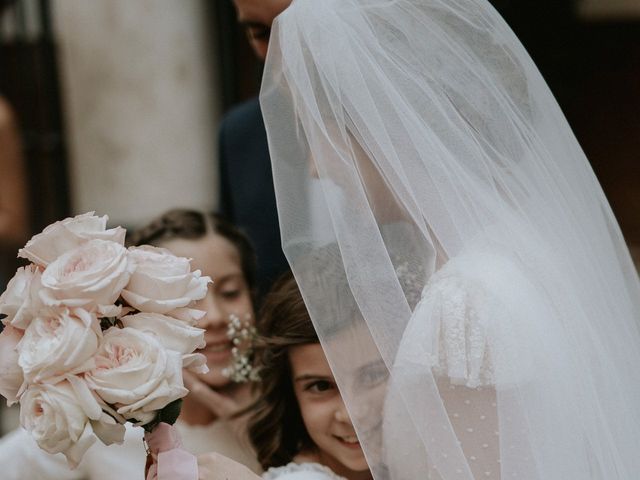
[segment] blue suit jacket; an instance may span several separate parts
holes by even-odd
[[[222,120],[219,137],[220,184],[221,198],[220,207],[223,214],[247,234],[255,247],[257,258],[257,281],[260,296],[267,292],[271,284],[288,266],[282,250],[271,167],[265,130],[258,99],[254,98],[230,110]]]

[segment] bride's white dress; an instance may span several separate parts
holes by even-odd
[[[261,476],[265,480],[346,480],[342,477],[338,476],[327,467],[316,463],[290,463],[285,466],[271,468]]]
[[[475,478],[503,479],[505,448],[511,459],[518,452],[519,461],[508,466],[513,479],[532,468],[533,446],[524,440],[530,420],[517,416],[518,409],[536,413],[535,404],[561,404],[556,391],[571,380],[571,357],[564,353],[571,341],[535,279],[539,276],[536,270],[550,266],[541,259],[537,264],[526,263],[517,257],[492,246],[478,242],[470,249],[445,263],[428,281],[408,323],[399,347],[385,408],[385,442],[388,452],[398,452],[396,445],[419,445],[423,437],[431,438],[431,458],[414,454],[411,461],[396,462],[392,453],[387,460],[392,471],[419,476],[427,471],[430,479],[451,478],[448,473],[438,474],[436,470],[445,471],[452,465],[460,471],[467,465]],[[421,413],[422,432],[405,419],[405,407]],[[438,433],[437,426],[444,422],[452,427],[455,438]],[[534,399],[535,391],[545,391],[547,398]],[[572,419],[568,408],[564,413],[568,423]],[[428,407],[439,403],[445,408],[440,410]],[[501,416],[500,408],[511,412]],[[558,426],[558,436],[566,433]],[[550,421],[542,416],[536,422]],[[433,383],[428,382],[432,373]]]
[[[523,46],[487,0],[297,0],[274,22],[261,90],[261,105],[268,136],[283,246],[370,465],[386,479],[465,480],[634,480],[640,477],[640,408],[640,284],[617,222],[590,166],[551,93]],[[384,365],[389,373],[383,413],[370,393],[381,384],[360,375],[362,363]],[[404,284],[424,264],[426,286],[415,308]],[[417,232],[414,238],[390,239],[385,234],[388,225],[402,221]],[[340,191],[323,187],[320,201],[310,194],[312,182],[335,183]],[[326,230],[319,235],[309,220],[308,212],[328,220]]]

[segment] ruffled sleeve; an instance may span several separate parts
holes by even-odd
[[[518,339],[526,338],[528,326],[519,321],[518,303],[524,304],[524,296],[536,293],[517,261],[503,254],[477,252],[452,259],[433,275],[423,290],[421,299],[415,309],[405,334],[404,355],[412,355],[412,361],[427,362],[435,375],[447,377],[452,384],[472,388],[488,386],[495,386],[498,376],[501,383],[513,381],[514,372],[502,367],[514,354],[518,354],[514,349],[519,344]],[[521,356],[517,364],[523,365],[526,359]],[[526,372],[521,371],[516,373],[518,377]],[[521,349],[519,355],[525,354]]]
[[[449,377],[451,383],[463,385],[471,388],[493,384],[493,371],[487,336],[487,320],[479,309],[483,304],[484,292],[476,286],[472,285],[459,275],[443,274],[433,279],[425,289],[423,296],[414,313],[414,318],[422,318],[430,330],[429,340],[430,346],[428,358],[435,374]]]

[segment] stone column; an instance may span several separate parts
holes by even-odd
[[[220,111],[217,78],[213,71],[214,60],[204,0],[53,0],[55,31],[61,64],[64,113],[66,121],[72,208],[77,213],[92,210],[109,215],[113,224],[136,226],[171,207],[214,208],[217,196],[216,130]]]

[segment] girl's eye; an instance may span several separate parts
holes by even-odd
[[[228,290],[226,291],[222,291],[221,294],[223,298],[228,299],[234,299],[240,296],[242,292],[241,290]]]
[[[387,379],[388,375],[388,371],[383,363],[382,365],[375,365],[361,370],[358,375],[356,382],[359,387],[368,388],[374,387],[378,385]]]
[[[314,393],[320,393],[325,392],[333,388],[333,384],[329,381],[319,380],[321,381],[316,381],[309,384],[305,387],[305,391],[308,391]]]

